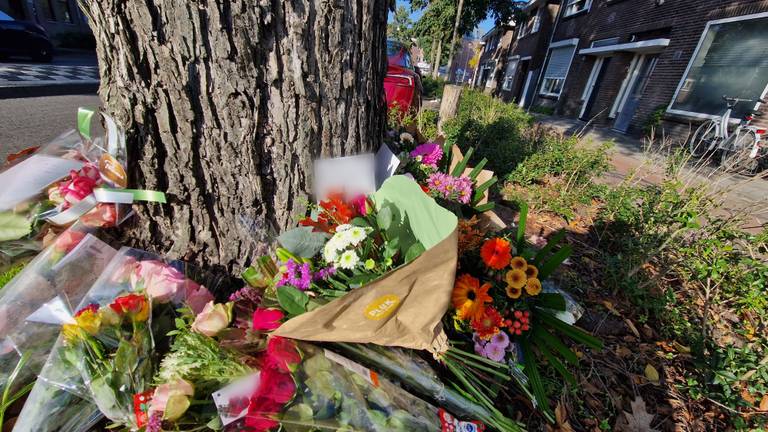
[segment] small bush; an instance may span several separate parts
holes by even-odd
[[[428,76],[424,76],[422,79],[423,94],[423,98],[427,99],[431,99],[442,98],[444,87],[447,82],[443,79],[439,78],[435,78]]]
[[[462,94],[456,117],[446,122],[443,127],[448,142],[457,144],[465,153],[469,147],[474,147],[477,160],[488,158],[487,168],[495,171],[497,175],[502,176],[514,169],[514,167],[536,148],[538,137],[536,133],[531,133],[533,118],[516,105],[504,103],[481,92],[472,90],[465,90]]]
[[[643,126],[643,132],[646,137],[651,137],[657,131],[666,112],[667,105],[660,105],[651,112],[645,122]]]
[[[530,111],[536,113],[538,113],[546,115],[554,115],[555,109],[554,107],[551,107],[539,105],[535,105],[530,107]]]
[[[515,202],[525,202],[535,208],[552,212],[569,219],[574,218],[577,204],[589,204],[591,200],[604,192],[605,186],[595,183],[595,179],[603,175],[610,168],[609,143],[593,148],[588,148],[580,144],[578,138],[548,133],[535,152],[522,161],[507,177],[507,181],[502,192],[505,199]]]
[[[423,109],[416,117],[416,122],[418,129],[421,133],[428,141],[432,141],[436,139],[438,135],[438,130],[437,126],[439,114],[437,111],[427,110]]]

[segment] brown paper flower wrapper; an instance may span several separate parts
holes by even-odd
[[[457,264],[457,232],[455,229],[449,236],[408,264],[363,287],[359,288],[328,304],[289,320],[273,333],[278,336],[309,341],[371,343],[387,346],[396,346],[442,352],[447,349],[447,338],[444,333],[441,320],[450,304]]]

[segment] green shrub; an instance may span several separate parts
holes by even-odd
[[[416,122],[418,129],[428,141],[432,141],[436,139],[438,135],[438,130],[437,126],[439,115],[437,111],[421,109],[423,110],[416,116]]]
[[[536,113],[538,113],[546,115],[554,115],[555,109],[554,107],[545,106],[539,105],[535,105],[530,107],[530,111]]]
[[[428,76],[424,76],[422,79],[423,94],[423,98],[427,99],[431,99],[442,98],[444,87],[447,82],[443,79],[439,78],[435,78]]]
[[[577,137],[567,137],[554,133],[548,133],[536,150],[520,163],[516,167],[507,177],[502,193],[505,199],[515,202],[525,202],[535,208],[552,212],[569,219],[574,218],[576,207],[580,204],[589,204],[593,198],[603,194],[606,186],[595,183],[595,179],[603,175],[610,168],[609,143],[593,148],[581,146]]]
[[[478,91],[465,90],[461,97],[456,117],[446,122],[443,127],[448,143],[457,144],[465,153],[469,147],[474,147],[477,160],[488,158],[487,168],[502,176],[511,171],[521,161],[537,147],[538,132],[531,133],[532,117],[514,104],[507,104]]]
[[[646,136],[651,136],[655,134],[655,131],[657,131],[666,112],[667,105],[660,105],[651,112],[645,122],[643,126],[643,131]]]

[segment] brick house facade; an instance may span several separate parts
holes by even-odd
[[[546,107],[560,115],[577,118],[632,134],[640,134],[655,111],[664,114],[660,125],[668,135],[683,137],[703,119],[720,113],[725,107],[720,98],[723,94],[753,99],[766,95],[768,88],[768,0],[562,0],[559,7],[547,3],[547,9],[555,14],[550,33],[543,29],[533,43],[520,38],[510,49],[508,59],[544,56],[537,78],[535,92],[531,105],[537,108]],[[520,102],[521,93],[499,91],[502,97]],[[753,109],[751,105],[738,107],[737,114]],[[756,124],[768,124],[768,116],[757,119]],[[523,78],[518,72],[514,79],[517,84]],[[544,2],[530,1],[529,5]],[[766,111],[764,103],[759,109]],[[548,45],[541,45],[546,38]]]
[[[515,26],[511,23],[509,24],[496,26],[487,32],[481,39],[481,53],[473,81],[473,86],[480,88],[489,93],[494,93],[496,89],[500,84],[501,76],[501,72],[505,66],[508,53],[512,43],[515,32]]]

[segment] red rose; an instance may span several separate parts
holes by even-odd
[[[148,319],[149,311],[149,305],[145,296],[140,294],[129,294],[115,299],[113,303],[108,306],[120,315],[127,315],[137,321],[145,321]]]
[[[78,317],[84,313],[89,311],[93,313],[98,313],[99,309],[99,305],[94,303],[93,303],[84,307],[75,313],[74,317]]]
[[[292,340],[276,336],[269,338],[266,354],[267,355],[266,362],[266,367],[274,367],[279,370],[285,372],[290,372],[293,367],[301,361],[301,356],[295,344]]]
[[[264,388],[268,389],[268,392],[265,396],[272,400],[277,405],[281,407],[285,405],[293,399],[296,391],[296,384],[291,374],[281,372],[270,368],[261,370],[261,379],[264,384]]]

